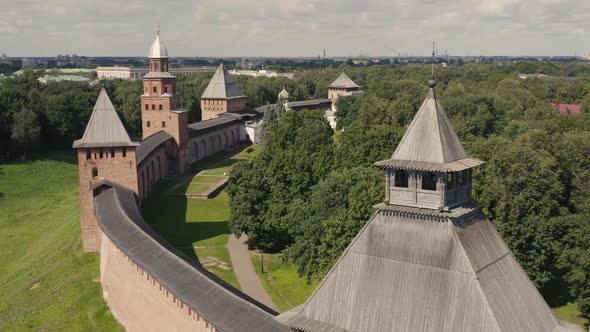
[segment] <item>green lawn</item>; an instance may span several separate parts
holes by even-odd
[[[171,181],[161,182],[152,194],[144,203],[142,207],[142,214],[145,220],[164,238],[194,258],[199,258],[203,266],[227,282],[239,289],[239,285],[235,276],[227,248],[229,230],[227,225],[229,217],[229,197],[225,191],[210,199],[188,199],[184,197],[167,195],[168,192],[175,194],[193,193],[197,190],[203,190],[224,178],[222,173],[227,173],[235,160],[228,160],[228,154],[217,154],[193,165],[193,169],[195,173],[203,171],[201,176],[180,180],[179,184]],[[209,263],[203,263],[204,259]]]
[[[231,167],[238,160],[234,159],[230,159],[232,153],[219,153],[217,154],[193,164],[191,176],[185,177],[180,180],[175,184],[167,184],[166,188],[169,194],[175,195],[194,194],[205,194],[210,192],[219,183],[223,180],[228,178]]]
[[[306,284],[306,279],[298,277],[297,272],[297,267],[293,265],[287,265],[283,263],[280,258],[280,254],[264,254],[264,273],[261,273],[261,260],[260,253],[251,251],[251,256],[255,269],[264,288],[270,296],[280,312],[284,312],[296,306],[304,303],[312,293],[319,283],[316,282],[311,285]]]
[[[580,313],[579,309],[575,303],[568,303],[566,305],[552,309],[554,313],[559,320],[565,321],[577,324],[583,327],[588,325],[589,321],[587,319],[580,317]]]
[[[103,299],[99,282],[99,257],[95,254],[82,254],[80,234],[78,174],[76,157],[72,151],[56,153],[47,153],[30,162],[0,165],[0,331],[60,331],[123,330],[111,314]]]
[[[242,159],[251,159],[255,157],[259,154],[261,147],[259,144],[255,144],[247,147],[238,153],[233,156],[233,158]]]

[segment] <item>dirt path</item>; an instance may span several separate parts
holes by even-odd
[[[242,291],[251,297],[271,308],[278,311],[278,310],[270,297],[263,288],[252,264],[249,252],[245,242],[247,239],[247,235],[243,234],[239,239],[232,234],[230,234],[227,245],[234,271],[240,285]]]

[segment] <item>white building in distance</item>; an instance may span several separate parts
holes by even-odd
[[[134,80],[141,79],[149,72],[149,68],[137,68],[126,66],[112,66],[110,67],[98,67],[96,70],[98,79],[117,79]],[[177,68],[169,68],[169,72],[173,75],[184,74],[188,74],[202,72],[215,72],[216,68],[214,67],[181,67]]]

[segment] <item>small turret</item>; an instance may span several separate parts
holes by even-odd
[[[436,82],[431,79],[427,96],[390,159],[375,163],[386,170],[386,204],[400,205],[431,209],[446,210],[463,203],[471,201],[471,169],[483,163],[482,161],[468,157],[458,137],[454,131],[436,95]]]
[[[289,99],[289,94],[288,92],[284,87],[278,95],[278,101],[288,101]]]

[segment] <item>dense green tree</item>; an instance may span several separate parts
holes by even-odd
[[[565,188],[560,181],[561,172],[554,157],[542,150],[536,150],[522,140],[515,142],[499,137],[493,137],[472,146],[476,155],[481,156],[487,163],[476,170],[474,174],[474,198],[483,204],[488,216],[494,222],[503,238],[521,263],[535,284],[542,288],[555,278],[555,264],[557,243],[560,237],[560,233],[551,222],[552,217],[560,215],[560,201]]]
[[[288,231],[290,226],[285,217],[290,202],[305,195],[311,187],[326,176],[332,166],[332,131],[321,112],[304,110],[299,112],[286,112],[275,125],[270,126],[260,155],[247,166],[242,165],[232,170],[228,190],[232,202],[230,206],[232,213],[229,223],[233,233],[247,232],[250,238],[250,246],[264,250],[275,251],[282,249],[292,241]],[[252,183],[243,177],[258,177],[260,182]],[[257,195],[246,194],[254,187],[261,192]]]
[[[294,200],[288,209],[287,219],[290,226],[289,230],[294,239],[293,244],[284,251],[284,257],[287,261],[297,264],[300,275],[305,275],[309,281],[322,278],[325,273],[330,269],[373,212],[372,205],[382,200],[384,195],[383,174],[380,170],[370,167],[357,167],[357,168],[335,171],[331,173],[323,180],[313,187],[307,197]]]
[[[336,107],[338,111],[336,113],[336,118],[337,124],[336,129],[340,130],[352,124],[355,120],[359,110],[360,102],[360,98],[352,96],[343,96],[339,97],[336,103]]]
[[[14,120],[11,137],[22,149],[23,155],[23,159],[26,159],[28,150],[38,145],[41,133],[41,129],[35,113],[28,110],[24,110],[14,114]]]
[[[565,278],[569,286],[569,293],[577,302],[583,317],[590,319],[590,229],[590,214],[579,214],[575,215],[569,215],[558,219],[557,222],[568,226],[568,231],[565,235],[563,241],[563,249],[559,258],[559,265],[565,272]]]

